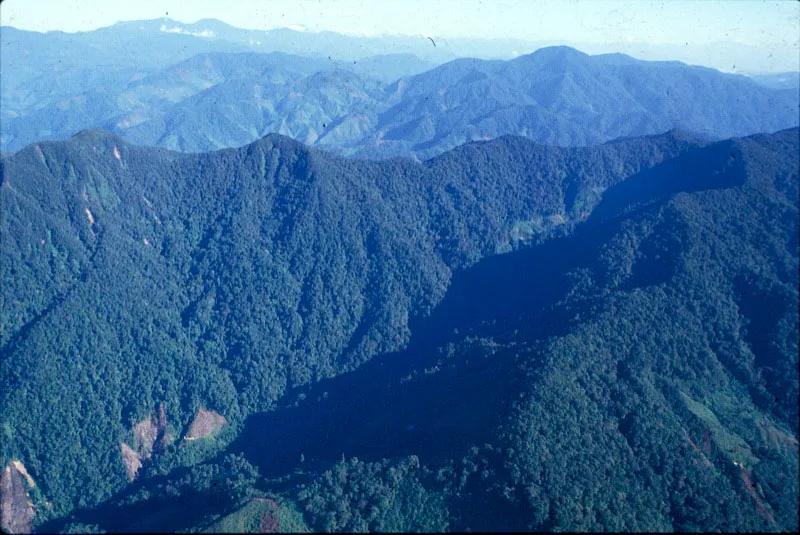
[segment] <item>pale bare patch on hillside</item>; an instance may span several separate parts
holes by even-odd
[[[174,435],[168,427],[165,408],[165,403],[160,403],[156,412],[151,412],[150,417],[135,424],[132,429],[134,438],[133,447],[121,441],[123,460],[130,480],[134,479],[143,462],[151,458],[154,453],[163,453],[174,440]]]
[[[123,461],[129,481],[133,481],[142,465],[142,461],[139,455],[129,446],[125,442],[120,442],[120,445]]]
[[[142,459],[147,459],[151,457],[153,449],[158,433],[158,429],[155,424],[153,418],[149,418],[136,424],[133,428],[135,450]]]
[[[755,502],[758,514],[767,519],[773,526],[777,524],[776,520],[769,508],[761,499],[758,495],[752,476],[752,472],[739,463],[735,463],[739,469],[741,478],[748,493]]]
[[[36,486],[34,481],[32,477],[28,473],[26,468],[22,462],[15,460],[13,460],[9,463],[14,466],[21,475],[26,478],[27,483],[30,488],[35,488]]]
[[[146,197],[142,194],[142,199],[157,225],[161,225],[161,223],[160,219],[156,213],[153,206],[152,202]]]
[[[33,519],[35,515],[35,510],[25,485],[26,479],[30,487],[34,488],[35,484],[22,463],[18,461],[12,461],[5,468],[0,476],[0,528],[7,533],[30,533]]]
[[[133,431],[137,453],[144,459],[149,459],[154,451],[158,453],[165,451],[167,446],[174,440],[174,434],[169,430],[166,415],[165,404],[161,401],[156,412],[152,412],[149,418],[141,421],[134,426]]]
[[[34,147],[37,157],[38,157],[42,164],[46,165],[46,161],[43,152],[41,148],[37,143]]]
[[[189,441],[208,437],[219,431],[226,423],[226,419],[221,415],[214,411],[209,411],[202,407],[199,408],[198,413],[193,421],[187,434],[185,440]]]

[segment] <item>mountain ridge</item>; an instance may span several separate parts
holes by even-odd
[[[2,348],[4,389],[2,400],[7,427],[25,431],[25,444],[44,453],[55,447],[49,428],[86,445],[91,455],[109,459],[101,474],[80,468],[83,451],[70,449],[70,469],[96,483],[88,487],[60,473],[52,458],[4,441],[4,455],[20,456],[57,511],[67,511],[80,487],[97,499],[128,480],[122,464],[113,461],[129,420],[140,422],[160,401],[168,401],[166,419],[179,427],[193,419],[197,403],[226,417],[234,434],[246,412],[275,403],[285,388],[355,369],[374,355],[404,346],[410,335],[407,318],[430,312],[445,290],[452,271],[472,265],[485,256],[521,247],[576,225],[597,202],[600,191],[628,175],[687,149],[690,145],[668,138],[573,150],[581,157],[569,164],[569,149],[551,149],[517,137],[468,147],[421,164],[405,159],[379,163],[355,161],[312,149],[276,134],[245,147],[206,154],[185,154],[127,144],[118,137],[96,129],[84,131],[67,141],[34,144],[1,161],[4,238],[2,242]],[[62,396],[63,403],[23,409],[50,425],[46,428],[25,426],[20,388],[41,400]],[[77,410],[77,394],[112,417],[103,420],[99,436]],[[46,377],[64,367],[63,359],[79,360],[63,381],[85,385],[56,394]],[[167,378],[180,374],[158,388],[148,382],[152,374]],[[101,379],[107,387],[88,398],[83,394]],[[251,365],[276,379],[253,378]],[[202,391],[181,393],[185,384],[196,384]],[[127,360],[149,371],[134,374]],[[25,371],[38,369],[39,379]],[[132,317],[149,318],[144,325]]]
[[[204,498],[184,486],[242,458],[258,469],[263,485],[298,507],[313,529],[433,529],[433,518],[447,519],[452,530],[497,528],[499,509],[506,529],[782,530],[796,525],[797,350],[797,192],[800,130],[709,143],[686,139],[681,132],[584,148],[551,148],[513,137],[466,145],[427,161],[359,162],[307,148],[284,136],[272,135],[240,149],[193,155],[123,145],[118,148],[125,165],[165,158],[181,169],[194,160],[214,173],[201,177],[201,167],[187,169],[188,188],[165,187],[181,197],[201,186],[208,194],[208,228],[199,232],[193,263],[204,279],[227,264],[222,284],[199,290],[174,329],[208,329],[228,306],[236,320],[228,334],[208,331],[194,342],[207,353],[216,343],[228,348],[224,360],[233,375],[265,366],[247,346],[256,343],[246,288],[248,278],[272,269],[268,263],[250,265],[230,241],[248,244],[255,230],[242,223],[256,214],[271,238],[263,247],[295,273],[309,246],[334,265],[340,252],[319,245],[341,241],[332,234],[321,240],[312,233],[314,228],[359,229],[359,221],[340,222],[334,199],[375,191],[368,209],[378,209],[376,222],[404,216],[395,229],[377,227],[348,243],[350,258],[391,266],[385,272],[338,264],[379,287],[387,273],[428,273],[430,258],[440,255],[439,301],[405,309],[379,309],[353,321],[350,339],[332,347],[357,347],[373,316],[384,326],[407,321],[401,343],[384,344],[371,358],[332,359],[339,371],[306,381],[287,378],[271,407],[244,409],[247,395],[238,395],[239,416],[222,408],[238,396],[200,393],[201,406],[223,412],[234,430],[216,455],[184,470],[180,448],[169,449],[142,469],[140,481],[103,504],[70,518],[114,530],[160,520],[181,529],[203,524]],[[119,166],[112,149],[118,138],[94,130],[72,141],[72,157],[109,176],[103,161]],[[405,511],[427,511],[423,516],[374,517],[387,506],[372,494],[382,462],[404,483],[393,491],[407,501]],[[366,310],[385,300],[415,302],[416,287],[431,292],[427,277],[389,280],[403,287],[373,300],[365,287]],[[304,283],[322,296],[333,283],[341,296],[349,284],[311,269]],[[26,468],[48,494],[58,487],[34,459],[24,458]],[[411,244],[432,248],[408,259],[381,250]],[[165,228],[176,221],[155,196],[144,191]],[[105,246],[98,259],[117,249],[151,250],[126,238]],[[301,323],[313,322],[313,308],[337,307],[336,301],[316,305],[300,300]],[[195,413],[172,407],[168,420],[186,426]],[[112,239],[115,223],[97,207],[96,221]],[[187,520],[175,492],[196,504],[197,517]],[[150,189],[162,172],[152,167],[140,183]],[[119,271],[126,263],[105,260],[93,269]],[[506,255],[498,245],[515,235],[523,238]],[[54,170],[54,150],[70,142],[41,147]],[[174,272],[148,263],[150,276]],[[420,224],[434,224],[436,238],[430,240]],[[274,247],[302,238],[301,249]],[[267,310],[289,300],[285,297],[263,303]],[[38,159],[35,146],[17,158]],[[279,204],[264,195],[275,184]],[[224,299],[227,286],[237,290],[232,301]],[[149,285],[147,301],[162,300]],[[237,505],[227,502],[218,514],[228,514]],[[14,351],[15,361],[26,353],[24,343]],[[253,388],[237,380],[233,392]],[[316,220],[301,206],[327,216]],[[248,339],[233,333],[249,327]],[[139,198],[135,190],[121,206]],[[276,282],[256,286],[269,292]],[[621,488],[638,490],[620,498]],[[202,383],[202,374],[184,385]],[[192,366],[212,366],[214,358]]]
[[[157,145],[192,153],[245,144],[271,131],[290,135],[305,143],[322,146],[349,156],[378,159],[405,154],[424,159],[468,141],[516,133],[547,144],[570,146],[598,144],[618,137],[644,135],[679,127],[721,139],[796,126],[800,97],[791,89],[768,89],[744,77],[674,62],[646,62],[618,55],[588,55],[568,47],[550,47],[508,61],[461,58],[413,76],[404,76],[388,85],[363,75],[401,60],[374,58],[361,67],[323,58],[300,58],[273,53],[269,55],[204,53],[162,70],[151,68],[148,74],[119,73],[131,80],[98,93],[94,90],[39,104],[40,108],[32,111],[24,97],[25,81],[4,92],[4,101],[20,103],[4,107],[3,148],[19,148],[27,142],[63,137],[82,127],[99,126],[112,129],[138,144]],[[415,71],[414,61],[403,60],[404,68]]]

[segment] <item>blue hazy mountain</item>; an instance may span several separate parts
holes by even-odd
[[[654,134],[678,127],[713,139],[775,131],[798,124],[798,93],[794,90],[765,88],[746,77],[673,62],[644,62],[619,54],[590,56],[566,47],[550,47],[510,61],[460,59],[384,86],[363,73],[394,62],[416,64],[407,57],[374,58],[361,67],[325,58],[309,59],[273,54],[261,59],[259,54],[200,56],[130,81],[130,73],[120,73],[123,85],[110,84],[54,101],[33,112],[3,122],[3,150],[16,150],[37,139],[62,139],[85,127],[102,126],[138,143],[191,152],[239,146],[274,131],[342,154],[373,158],[412,154],[425,159],[465,142],[516,134],[544,143],[566,146],[597,144],[620,137]],[[314,70],[327,89],[316,91],[293,86]],[[218,69],[228,62],[227,73]]]
[[[2,147],[21,147],[30,140],[19,141],[19,134],[7,134],[11,122],[60,101],[62,107],[70,105],[62,101],[97,91],[108,93],[124,89],[127,84],[200,54],[251,52],[261,53],[288,52],[332,61],[361,74],[388,83],[400,77],[420,73],[435,64],[412,55],[408,48],[393,46],[391,39],[373,46],[355,46],[356,39],[336,34],[329,36],[335,43],[324,42],[323,36],[312,37],[318,44],[310,47],[302,44],[310,37],[304,32],[278,30],[270,33],[237,29],[215,20],[203,20],[187,26],[165,18],[157,20],[125,22],[88,32],[69,33],[59,32],[38,33],[4,26],[0,31],[0,67],[3,73],[0,89],[3,130]],[[41,118],[32,119],[41,139],[58,139],[77,131],[67,126],[80,123],[83,128],[102,125],[88,103],[85,117],[77,112],[71,117],[55,120],[56,124],[40,124]],[[355,57],[350,57],[349,50],[360,51]],[[28,125],[20,127],[20,131],[29,132]],[[453,58],[447,55],[442,61]]]
[[[345,70],[335,69],[289,78],[283,73],[278,74],[282,81],[270,80],[266,77],[245,79],[239,78],[223,82],[182,101],[167,109],[161,118],[118,130],[125,138],[138,143],[191,152],[212,150],[222,147],[240,146],[269,133],[278,133],[306,143],[336,147],[359,142],[372,126],[366,119],[375,101],[380,98],[382,88],[380,84]],[[223,115],[217,110],[227,110]]]
[[[4,25],[0,30],[3,47],[0,55],[10,82],[57,68],[61,70],[77,67],[103,67],[110,69],[137,67],[141,69],[163,68],[201,53],[222,52],[278,52],[351,62],[363,60],[375,56],[394,56],[401,60],[390,69],[377,70],[382,78],[400,67],[403,75],[414,74],[422,66],[454,59],[454,54],[432,46],[428,38],[403,36],[368,38],[347,36],[330,32],[309,32],[281,29],[266,31],[237,29],[215,19],[202,20],[192,24],[185,24],[166,18],[152,20],[121,22],[111,26],[87,32],[66,33],[57,31],[44,33],[21,30]],[[422,60],[411,60],[408,56],[418,57]]]
[[[750,75],[751,78],[758,83],[766,87],[781,89],[789,89],[800,90],[800,72],[783,72],[781,73],[775,73],[756,75]]]
[[[426,156],[474,139],[485,139],[507,134],[522,135],[543,143],[570,146],[592,144],[624,136],[650,134],[677,128],[719,138],[780,130],[798,124],[798,92],[790,90],[767,90],[747,78],[674,62],[644,62],[619,54],[589,56],[568,47],[552,47],[509,61],[456,60],[414,77],[398,81],[388,89],[387,104],[380,114],[375,138],[365,141],[365,153],[391,151],[399,153],[412,152]]]

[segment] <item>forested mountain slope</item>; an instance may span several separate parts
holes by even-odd
[[[645,62],[620,54],[590,56],[568,47],[548,47],[510,61],[456,60],[416,76],[396,81],[387,91],[388,105],[382,108],[374,138],[365,142],[366,150],[379,154],[393,149],[398,153],[413,152],[423,158],[475,139],[489,139],[505,134],[523,135],[542,143],[569,146],[594,144],[625,136],[647,135],[679,128],[719,138],[774,131],[798,125],[798,94],[796,90],[767,90],[744,76],[725,74],[711,69],[674,62]]]
[[[408,318],[430,311],[444,293],[452,270],[575,224],[596,204],[603,189],[692,146],[680,133],[577,150],[540,147],[524,139],[510,138],[463,148],[423,165],[398,159],[382,163],[353,161],[307,149],[289,139],[274,135],[240,149],[191,156],[134,146],[99,131],[87,131],[66,142],[36,144],[2,161],[2,331],[3,381],[4,455],[23,457],[57,513],[105,497],[126,479],[118,445],[131,427],[166,402],[166,418],[176,433],[187,426],[200,406],[221,412],[233,425],[248,413],[271,408],[287,387],[350,370],[375,355],[402,347],[409,337]]]
[[[371,127],[368,115],[380,98],[383,85],[332,65],[325,65],[316,72],[298,73],[293,69],[265,71],[261,76],[232,78],[176,103],[155,118],[144,120],[133,125],[118,122],[116,128],[127,140],[137,143],[162,146],[174,150],[197,152],[245,145],[266,134],[277,133],[307,144],[320,144],[336,146],[358,143]]]
[[[370,39],[342,35],[330,32],[312,33],[281,29],[269,31],[242,30],[213,19],[200,20],[193,24],[185,24],[166,18],[151,20],[122,22],[92,31],[71,33],[53,31],[44,33],[22,30],[9,26],[0,27],[0,127],[0,149],[15,151],[35,141],[65,139],[80,130],[92,127],[108,127],[106,122],[124,112],[135,100],[115,99],[118,93],[136,89],[137,81],[177,66],[196,56],[227,55],[226,63],[237,65],[236,55],[267,56],[275,52],[285,55],[292,54],[296,63],[315,61],[343,67],[366,78],[389,83],[401,77],[415,75],[452,58],[452,53],[440,50],[429,51],[430,42],[423,38],[394,37]],[[154,110],[141,104],[138,110],[149,117]],[[47,107],[56,118],[38,112]],[[483,41],[482,45],[492,47],[494,43]],[[419,59],[421,52],[428,60]],[[178,89],[184,85],[178,80]],[[252,142],[260,136],[247,139]],[[99,102],[103,107],[94,109]]]
[[[97,88],[110,88],[168,67],[199,54],[215,52],[243,52],[249,50],[244,46],[226,41],[213,41],[190,35],[158,31],[159,25],[150,25],[150,31],[142,31],[136,23],[130,23],[90,32],[75,33],[55,32],[42,33],[21,30],[7,26],[0,28],[0,68],[3,74],[0,84],[4,136],[11,119],[61,99],[75,98],[84,93],[91,93]],[[32,139],[16,145],[8,145],[14,140],[3,140],[2,148],[10,147],[16,150],[37,139]],[[80,129],[93,126],[84,120]]]
[[[351,160],[312,150],[282,136],[270,136],[243,148],[204,154],[184,154],[134,146],[101,131],[87,131],[65,142],[36,144],[2,161],[2,378],[2,459],[21,461],[36,483],[37,522],[55,520],[78,508],[75,520],[114,530],[149,526],[200,527],[252,496],[252,487],[272,492],[316,529],[666,529],[739,530],[790,529],[797,526],[797,331],[798,131],[707,144],[678,132],[584,148],[545,147],[514,137],[463,146],[422,164],[400,159],[377,162]],[[204,439],[198,414],[223,427]],[[141,459],[127,490],[126,459]],[[336,463],[341,455],[362,459]]]
[[[586,222],[572,233],[531,248],[487,259],[455,275],[446,295],[431,317],[412,323],[412,341],[406,351],[377,358],[354,373],[321,383],[281,410],[252,417],[230,452],[242,453],[268,477],[295,473],[294,495],[312,528],[330,530],[481,530],[729,531],[796,530],[798,523],[798,164],[798,130],[720,143],[686,153],[611,188]],[[317,461],[330,469],[316,475]]]
[[[751,78],[758,83],[767,87],[779,89],[792,89],[796,90],[800,89],[800,72],[795,71],[793,72],[786,72],[765,74],[755,75],[751,75]]]
[[[259,91],[259,78],[242,78],[237,84],[217,86],[165,112],[163,122],[142,125],[134,131],[118,130],[121,135],[137,143],[164,146],[173,150],[192,151],[237,146],[267,132],[281,133],[343,154],[371,158],[413,154],[423,159],[434,156],[468,141],[491,139],[509,134],[527,137],[541,143],[563,146],[593,145],[621,137],[655,134],[677,127],[717,139],[777,130],[798,125],[799,101],[797,90],[764,88],[748,78],[675,62],[644,62],[621,54],[590,56],[568,47],[550,47],[510,61],[459,59],[414,76],[403,78],[384,88],[368,90],[360,77],[343,71],[324,75],[328,89],[321,94],[311,88],[267,86]]]
[[[325,123],[358,111],[361,100],[372,105],[383,86],[379,82],[353,74],[354,65],[322,58],[309,58],[278,53],[208,53],[195,56],[163,69],[131,68],[105,69],[84,67],[76,73],[45,74],[16,88],[3,84],[3,146],[17,151],[31,142],[66,138],[81,130],[91,127],[101,127],[122,133],[131,141],[197,152],[205,149],[244,145],[268,133],[292,133],[300,141],[316,142],[316,137],[307,138],[288,129],[300,125],[322,131]],[[320,93],[320,86],[330,86],[326,93]],[[233,125],[234,131],[225,130],[228,123]],[[367,94],[361,95],[357,92],[360,87]]]
[[[400,155],[431,157],[469,141],[493,139],[505,135],[521,135],[542,143],[563,146],[593,145],[618,138],[654,134],[678,127],[712,139],[774,131],[798,125],[798,91],[766,88],[745,77],[675,62],[643,62],[621,54],[591,56],[567,47],[549,47],[509,61],[460,59],[387,85],[369,76],[375,66],[415,69],[413,59],[399,55],[367,59],[352,64],[328,58],[306,58],[277,53],[205,53],[166,68],[111,71],[109,83],[99,83],[97,69],[69,74],[47,85],[42,78],[3,90],[4,114],[1,148],[15,151],[32,142],[67,137],[84,128],[99,127],[115,132],[130,142],[189,152],[241,146],[272,132],[287,135],[296,140],[348,156],[379,159]],[[76,92],[57,88],[75,82]]]
[[[798,514],[798,130],[719,143],[680,155],[610,189],[588,220],[571,234],[531,248],[484,260],[455,276],[447,293],[431,317],[412,325],[412,343],[406,352],[376,359],[360,370],[314,388],[298,407],[252,418],[238,447],[265,474],[298,473],[294,494],[312,528],[331,530],[424,530],[787,531],[798,529]],[[334,466],[318,476],[303,466],[319,456]],[[338,451],[355,460],[338,461]]]

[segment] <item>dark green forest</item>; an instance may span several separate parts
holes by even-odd
[[[504,530],[785,531],[798,529],[798,129],[711,143],[679,131],[582,148],[545,147],[518,136],[464,145],[422,164],[404,158],[375,162],[344,159],[273,134],[245,147],[204,154],[182,154],[131,145],[99,130],[84,131],[66,142],[41,142],[0,160],[2,217],[0,317],[0,461],[21,460],[37,485],[30,493],[36,509],[34,527],[44,531],[198,531],[253,522],[265,530],[381,531]],[[137,423],[158,420],[158,439],[130,483],[119,443],[137,447]],[[196,440],[188,435],[200,407],[222,414],[227,422],[217,434]]]

